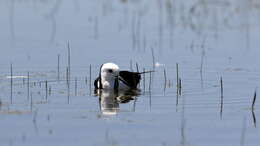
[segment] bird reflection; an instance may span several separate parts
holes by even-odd
[[[122,91],[110,90],[100,89],[96,89],[95,92],[96,95],[99,96],[99,101],[100,111],[101,111],[103,115],[116,115],[119,111],[119,104],[128,103],[132,100],[136,99],[136,96],[138,96],[138,90],[132,90]]]

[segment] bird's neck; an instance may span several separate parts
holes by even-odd
[[[107,89],[111,89],[114,88],[115,78],[113,77],[109,78],[103,77],[101,77],[101,81],[103,88]]]

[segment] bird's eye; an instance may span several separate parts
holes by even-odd
[[[108,72],[111,73],[114,71],[112,69],[108,69]]]

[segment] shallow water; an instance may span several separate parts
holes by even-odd
[[[260,81],[259,57],[259,8],[260,2],[256,1],[238,0],[211,1],[199,0],[194,1],[168,0],[99,0],[95,1],[85,0],[76,0],[72,1],[58,0],[51,1],[45,0],[0,0],[0,42],[1,46],[0,63],[0,97],[1,101],[0,112],[0,145],[6,146],[13,145],[117,145],[174,145],[195,146],[222,145],[230,146],[244,145],[253,146],[259,143],[259,130],[258,126],[259,108],[259,102],[256,98],[254,113],[251,109],[254,93]],[[141,94],[129,102],[119,104],[115,115],[105,115],[100,108],[99,97],[94,95],[93,86],[93,80],[98,74],[100,64],[107,62],[115,62],[123,69],[136,70],[136,62],[139,70],[153,70],[152,50],[154,54],[155,70],[150,79],[149,74],[145,74],[145,89],[143,79],[140,84]],[[68,44],[71,50],[71,60],[70,89],[66,81],[66,67],[68,67]],[[176,62],[179,66],[179,74],[182,84],[181,95],[176,94]],[[221,92],[220,81],[223,77],[223,108],[221,114]],[[10,63],[13,67],[12,105],[11,102],[11,84]],[[60,73],[58,82],[58,56],[60,56]],[[30,84],[28,89],[28,71]],[[166,73],[166,85],[165,82],[164,69]]]

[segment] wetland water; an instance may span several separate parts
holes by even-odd
[[[0,0],[0,69],[0,130],[0,146],[77,145],[93,145],[98,146],[109,145],[145,145],[222,146],[259,146],[259,101],[257,95],[253,111],[251,107],[255,91],[260,84],[260,41],[260,1],[254,0],[190,0],[184,1],[180,0],[75,0]],[[156,70],[150,75],[146,74],[140,85],[140,94],[127,103],[120,103],[115,100],[103,100],[108,96],[115,96],[114,93],[102,93],[101,99],[94,94],[93,81],[98,74],[100,65],[105,62],[115,62],[121,69],[136,70],[137,64],[139,70]],[[178,75],[181,80],[181,94],[177,94],[176,62],[178,65]],[[221,106],[221,76],[223,83],[223,103]]]

